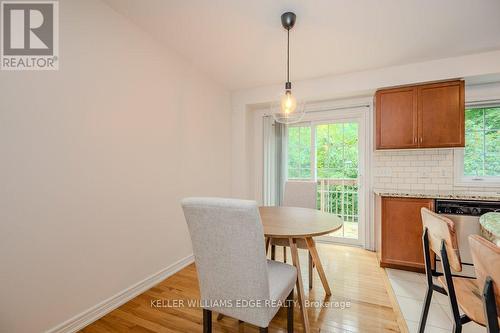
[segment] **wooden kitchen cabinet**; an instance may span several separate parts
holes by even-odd
[[[376,118],[376,149],[384,149],[425,148],[456,147],[465,147],[465,114],[464,81],[456,80],[444,82],[378,90],[375,96]]]
[[[381,242],[380,267],[389,267],[414,271],[424,271],[424,263],[422,239],[423,230],[420,211],[423,206],[433,211],[434,205],[434,199],[403,198],[381,197]]]
[[[418,88],[418,92],[419,142],[419,147],[423,148],[452,147],[465,147],[465,108],[464,85],[464,81],[453,81],[453,82],[425,85]]]
[[[394,89],[378,91],[376,95],[376,108],[377,148],[417,148],[418,144],[416,140],[418,128],[417,105],[417,89],[412,86],[407,88]]]

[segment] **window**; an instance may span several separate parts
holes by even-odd
[[[288,179],[301,179],[303,180],[312,178],[311,169],[311,126],[290,126],[288,129],[288,153],[287,151],[288,159]]]
[[[354,179],[358,177],[358,124],[354,122],[352,123],[341,123],[321,124],[314,126],[316,143],[316,152],[314,152],[315,147],[311,141],[311,125],[289,126],[288,131],[287,152],[288,160],[287,171],[288,179],[295,179],[304,180],[313,178],[314,168],[311,172],[312,157],[311,152],[316,154],[316,167],[318,179],[329,178],[345,178]]]
[[[359,224],[360,219],[359,208],[359,160],[360,156],[359,141],[359,122],[357,118],[346,120],[326,120],[289,126],[286,146],[287,166],[288,179],[297,180],[314,180],[318,182],[317,203],[317,209],[340,216],[344,222],[343,227],[329,236],[355,240],[359,239]]]
[[[321,179],[330,178],[353,179],[358,178],[358,124],[354,122],[350,123],[341,123],[321,124],[316,127],[316,131],[317,149],[316,153],[317,169],[317,177]]]
[[[497,186],[500,182],[500,104],[491,106],[472,106],[465,109],[465,149],[457,150],[455,154],[456,158],[456,181],[457,185],[474,186]]]

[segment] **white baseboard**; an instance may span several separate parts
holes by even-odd
[[[194,256],[191,254],[141,281],[133,285],[111,297],[81,313],[49,330],[45,333],[72,333],[81,329],[105,315],[130,300],[172,275],[194,262]]]

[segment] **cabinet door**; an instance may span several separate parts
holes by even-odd
[[[382,233],[381,266],[399,268],[413,270],[424,270],[424,263],[422,239],[423,230],[420,209],[423,207],[433,210],[434,201],[430,199],[398,198],[394,198],[382,197]]]
[[[376,149],[412,148],[416,148],[418,144],[417,141],[417,89],[413,87],[382,90],[376,93]]]
[[[437,147],[465,147],[465,131],[464,127],[465,123],[464,116],[465,118],[464,87],[464,81],[454,81],[452,82],[426,85],[418,87],[418,94],[419,138],[419,147],[426,148]]]

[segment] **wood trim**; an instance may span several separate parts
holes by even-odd
[[[461,79],[460,84],[460,97],[461,117],[462,117],[461,122],[461,136],[460,145],[461,147],[465,147],[465,81]]]
[[[422,109],[422,105],[421,101],[422,95],[422,87],[424,87],[424,85],[417,87],[417,123],[418,127],[417,132],[417,145],[420,149],[423,136],[423,117],[421,109]]]
[[[380,263],[380,267],[386,268],[390,268],[409,271],[421,273],[425,273],[425,268],[420,267],[421,265],[416,266],[418,265],[412,266],[410,265],[405,262],[394,263],[389,260],[384,261],[381,257],[378,263]]]
[[[464,81],[463,80],[462,78],[451,78],[453,79],[439,80],[435,80],[423,82],[412,84],[406,84],[393,86],[381,87],[380,88],[376,90],[376,92],[386,90],[396,89],[408,87],[418,87],[427,85],[440,84],[444,84],[452,82],[460,81]]]

